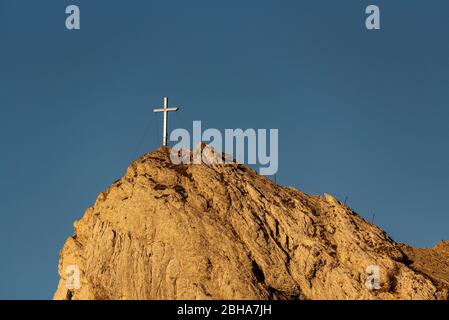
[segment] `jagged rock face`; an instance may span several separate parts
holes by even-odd
[[[401,245],[403,251],[407,256],[409,260],[409,267],[424,274],[430,278],[437,286],[442,287],[449,286],[449,241],[443,241],[433,248],[414,248],[404,244]]]
[[[442,272],[437,278],[413,265],[413,248],[397,244],[376,226],[371,225],[347,207],[330,196],[309,196],[295,189],[276,185],[247,166],[237,164],[219,165],[173,165],[170,161],[168,149],[162,148],[135,161],[128,169],[125,176],[99,195],[95,204],[85,212],[84,217],[75,223],[75,235],[68,238],[60,254],[59,271],[61,278],[54,299],[449,299],[449,274]],[[370,265],[380,266],[380,290],[369,290],[365,284],[367,277],[365,270]],[[66,285],[66,267],[76,265],[80,271],[80,288],[70,290]],[[440,256],[449,261],[448,251]]]

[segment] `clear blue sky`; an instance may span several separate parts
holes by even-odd
[[[123,175],[130,162],[139,154],[156,149],[160,141],[161,116],[152,114],[153,107],[160,105],[165,94],[183,109],[171,118],[171,127],[191,128],[192,120],[203,120],[203,126],[217,128],[280,128],[280,167],[277,179],[279,183],[294,186],[310,194],[330,193],[342,200],[348,195],[350,206],[367,219],[376,213],[375,221],[397,241],[419,246],[432,246],[441,239],[449,237],[448,197],[449,193],[449,104],[449,29],[447,0],[345,1],[273,1],[174,1],[0,0],[0,195],[0,298],[51,299],[58,281],[57,268],[59,250],[73,230],[72,224],[107,186]],[[374,3],[381,7],[381,31],[369,32],[364,28],[365,6]],[[81,31],[65,30],[65,6],[76,3],[81,8]]]

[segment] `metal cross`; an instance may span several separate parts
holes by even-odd
[[[155,113],[162,112],[164,113],[163,132],[163,137],[162,144],[163,146],[167,146],[167,137],[168,117],[168,112],[175,112],[179,110],[179,108],[177,107],[172,108],[168,108],[168,97],[164,97],[164,108],[155,109],[153,110]]]

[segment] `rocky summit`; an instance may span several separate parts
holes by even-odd
[[[54,299],[78,299],[449,299],[449,242],[442,242],[432,249],[419,249],[395,242],[381,229],[365,220],[351,209],[330,195],[316,196],[308,195],[294,188],[279,186],[242,163],[220,164],[213,161],[195,165],[173,164],[170,160],[170,149],[162,147],[132,163],[124,176],[99,195],[95,203],[74,226],[74,235],[69,237],[60,253],[59,272],[61,278]],[[77,285],[69,278],[78,276]]]

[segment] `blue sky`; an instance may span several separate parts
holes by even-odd
[[[449,223],[447,204],[449,189],[448,110],[449,92],[449,24],[445,15],[449,12],[449,2],[443,0],[349,1],[322,0],[294,1],[122,1],[0,0],[0,180],[0,214],[0,299],[50,299],[56,289],[58,254],[65,240],[73,231],[72,225],[94,201],[99,192],[123,175],[132,160],[158,146],[161,139],[161,115],[153,115],[152,108],[161,105],[164,95],[182,109],[170,118],[170,127],[191,129],[193,120],[202,120],[204,128],[279,128],[279,184],[294,186],[309,194],[331,193],[341,200],[348,196],[348,204],[368,220],[375,213],[375,221],[397,241],[419,246],[431,246],[448,237]],[[375,3],[381,8],[381,31],[367,31],[364,26],[365,7]],[[81,8],[81,31],[68,31],[65,27],[65,7],[75,3]]]

